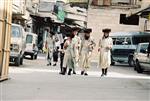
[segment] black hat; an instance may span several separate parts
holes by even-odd
[[[111,29],[107,28],[106,28],[101,31],[103,32],[107,32],[107,33],[111,32]]]
[[[73,26],[72,31],[79,31],[81,29],[78,27],[74,27]]]
[[[90,28],[86,29],[85,28],[84,33],[91,33],[92,31],[92,29]]]

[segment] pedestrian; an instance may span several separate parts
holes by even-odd
[[[55,46],[53,52],[53,62],[54,62],[53,66],[56,66],[58,61],[58,57],[60,45],[59,39],[58,38],[56,34],[54,40],[55,38]]]
[[[48,33],[48,35],[46,39],[46,45],[45,46],[47,50],[47,59],[48,63],[47,66],[51,65],[52,64],[52,60],[53,52],[55,45],[55,41],[52,34],[50,33]]]
[[[106,76],[107,75],[107,71],[110,66],[111,62],[111,51],[110,51],[112,48],[113,42],[111,37],[109,37],[109,33],[111,32],[111,29],[105,28],[107,29],[103,29],[102,32],[104,33],[103,37],[99,40],[99,47],[98,51],[100,52],[99,59],[99,65],[102,69],[102,73],[101,76]]]
[[[74,66],[73,60],[75,57],[74,48],[71,47],[72,42],[72,38],[75,36],[72,34],[72,30],[71,33],[66,41],[65,40],[64,47],[64,54],[63,65],[63,69],[61,74],[64,75],[66,74],[67,68],[69,68],[68,75],[71,75],[71,71],[73,70],[73,66]]]
[[[93,49],[95,46],[96,45],[90,34],[92,31],[92,29],[85,29],[84,32],[85,33],[84,37],[81,41],[81,45],[79,53],[81,57],[80,58],[80,66],[82,70],[81,71],[81,75],[88,75],[87,72],[87,71],[90,67],[90,61],[91,63],[90,59],[92,54]]]
[[[63,43],[60,44],[61,48],[59,51],[60,53],[60,70],[59,74],[63,74],[63,66],[64,54],[64,44],[67,39],[67,37],[65,37]]]
[[[75,70],[78,64],[79,60],[79,50],[81,42],[80,37],[77,35],[80,33],[78,33],[80,29],[81,28],[75,27],[72,28],[72,29],[74,37],[72,40],[72,46],[71,47],[75,49],[75,58],[73,58],[73,65],[74,63],[73,68],[73,74],[76,74]]]

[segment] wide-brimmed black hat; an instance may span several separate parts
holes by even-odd
[[[84,30],[84,33],[91,33],[92,31],[92,29],[90,28],[88,28]]]
[[[72,31],[79,31],[81,29],[78,27],[74,27],[73,26]]]
[[[107,33],[111,32],[111,29],[107,28],[106,28],[102,30],[102,32],[106,32]]]

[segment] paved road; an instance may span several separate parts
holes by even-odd
[[[150,101],[150,75],[147,71],[143,74],[138,74],[131,68],[126,65],[121,65],[119,64],[110,68],[109,69],[109,73],[107,77],[100,78],[100,69],[98,68],[97,67],[95,63],[92,64],[92,67],[89,72],[89,76],[81,76],[80,73],[80,69],[77,69],[77,75],[68,76],[68,75],[63,76],[58,74],[59,70],[58,66],[55,67],[51,66],[46,66],[46,62],[44,57],[40,56],[37,60],[25,60],[25,61],[24,65],[19,67],[11,66],[10,67],[10,79],[6,81],[0,83],[0,88],[1,92],[0,101],[50,101],[50,100],[54,101],[58,100],[62,101],[65,100],[84,101],[82,100],[89,101]]]

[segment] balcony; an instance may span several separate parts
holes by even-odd
[[[107,1],[103,0],[92,0],[90,4],[91,7],[94,8],[106,8],[107,7],[117,9],[134,9],[142,7],[141,6],[137,4],[137,0],[105,0]]]

